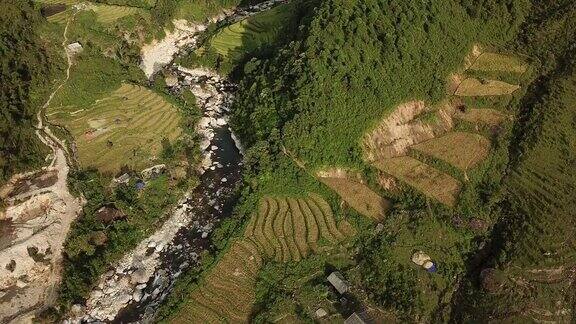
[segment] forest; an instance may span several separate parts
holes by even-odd
[[[39,32],[41,28],[42,18],[32,1],[7,0],[2,3],[2,11],[0,15],[0,58],[1,62],[0,91],[0,184],[10,178],[13,174],[39,166],[49,152],[38,139],[35,134],[36,113],[43,102],[49,89],[45,85],[52,83],[52,77],[58,74],[62,63],[62,58],[54,50],[54,45],[40,38]]]

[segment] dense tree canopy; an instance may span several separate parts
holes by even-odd
[[[7,0],[2,2],[2,11],[0,15],[0,70],[0,182],[10,177],[13,173],[39,163],[43,157],[41,153],[42,147],[34,132],[35,115],[38,110],[39,101],[34,99],[31,93],[38,85],[45,86],[49,83],[51,74],[54,69],[53,61],[46,49],[48,45],[44,44],[37,33],[42,17],[31,1]]]

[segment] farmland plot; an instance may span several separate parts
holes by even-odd
[[[97,16],[97,21],[103,24],[110,24],[123,17],[137,14],[141,14],[143,15],[148,13],[143,9],[134,7],[122,6],[109,5],[101,4],[92,4],[89,8],[95,12]]]
[[[381,220],[385,215],[391,204],[385,199],[381,197],[366,185],[356,180],[344,177],[319,177],[318,179],[333,190],[337,192],[340,197],[349,205],[359,213],[375,220]]]
[[[203,284],[197,289],[193,291],[180,312],[169,322],[174,323],[221,323],[225,322],[244,323],[248,321],[255,298],[255,283],[258,272],[262,265],[262,259],[254,243],[249,239],[234,242],[230,249],[204,279]]]
[[[80,163],[83,167],[94,167],[104,172],[116,172],[122,165],[128,165],[136,169],[140,169],[150,165],[161,150],[161,142],[164,137],[174,141],[180,134],[180,115],[176,108],[159,95],[144,87],[128,84],[124,84],[108,96],[95,102],[87,108],[75,110],[75,107],[64,107],[52,108],[49,118],[51,122],[65,126],[75,139],[78,151]]]
[[[510,72],[515,73],[523,73],[527,70],[527,66],[522,60],[517,57],[513,56],[495,53],[485,52],[478,57],[474,63],[470,68],[471,70],[488,71]]]
[[[494,96],[507,95],[511,94],[519,88],[519,86],[507,83],[507,82],[495,80],[482,80],[474,78],[468,78],[461,82],[456,91],[455,95],[464,97],[475,96]]]
[[[464,132],[452,132],[440,137],[436,138],[414,146],[412,148],[423,153],[427,154],[444,161],[463,171],[465,171],[475,166],[487,157],[490,150],[490,141],[481,135]]]
[[[455,118],[466,121],[472,123],[486,124],[487,125],[494,126],[500,124],[510,117],[505,114],[495,109],[484,108],[480,109],[471,108],[473,109],[467,109],[463,112],[457,111],[454,116]]]
[[[451,207],[455,205],[457,197],[461,188],[461,183],[449,175],[442,172],[409,156],[379,160],[373,165],[380,170],[393,176],[422,192],[423,194]]]
[[[253,215],[245,231],[244,237],[254,241],[262,255],[278,262],[298,261],[310,254],[320,250],[319,242],[322,238],[333,245],[345,239],[345,235],[339,230],[329,205],[318,195],[312,194],[307,198],[282,198],[266,197],[261,200],[259,212]]]

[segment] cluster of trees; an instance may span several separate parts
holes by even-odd
[[[59,295],[60,303],[66,308],[75,303],[82,303],[94,285],[103,273],[116,261],[148,235],[161,223],[165,211],[176,202],[177,196],[169,193],[173,189],[167,176],[163,176],[147,182],[145,189],[138,193],[135,185],[136,181],[134,174],[132,180],[127,184],[120,185],[114,189],[109,189],[109,179],[101,175],[95,170],[73,172],[70,182],[72,189],[83,194],[86,199],[86,204],[83,209],[83,213],[73,225],[66,241],[64,253],[65,257],[63,279]],[[110,221],[104,221],[97,216],[97,211],[104,206],[117,209],[126,217]]]
[[[48,151],[38,139],[35,134],[36,115],[54,76],[60,66],[57,62],[63,60],[53,50],[52,45],[43,42],[38,33],[42,19],[40,13],[31,1],[7,0],[2,2],[2,11],[0,15],[0,83],[0,183],[4,182],[14,173],[39,165],[44,159],[45,155]]]

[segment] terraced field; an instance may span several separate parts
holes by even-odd
[[[528,66],[520,59],[518,57],[507,55],[495,53],[485,52],[478,57],[470,68],[471,70],[486,71],[498,71],[503,72],[522,73],[526,72]]]
[[[429,155],[448,163],[463,171],[472,168],[487,157],[490,150],[490,141],[481,135],[464,132],[450,132],[449,134],[412,146],[413,149]]]
[[[509,118],[507,115],[497,110],[488,108],[483,108],[479,109],[475,108],[470,108],[462,112],[457,110],[454,116],[455,118],[466,121],[472,123],[484,124],[488,125],[493,126],[500,124]]]
[[[283,198],[277,198],[269,197],[262,199],[258,213],[253,216],[246,229],[244,236],[255,242],[259,249],[265,257],[279,262],[298,261],[312,253],[319,252],[321,248],[319,241],[323,240],[330,244],[336,244],[344,239],[345,235],[339,230],[329,205],[319,196],[311,193],[307,199]]]
[[[495,96],[508,95],[519,89],[519,86],[517,85],[510,84],[506,82],[497,80],[482,80],[474,78],[468,78],[462,81],[455,93],[455,95],[464,97],[479,96]]]
[[[65,24],[68,19],[72,14],[73,13],[73,9],[70,7],[65,10],[54,15],[48,17],[47,20],[50,22],[62,24]]]
[[[288,3],[276,7],[270,10],[263,12],[221,29],[210,41],[210,45],[217,52],[231,61],[241,60],[247,54],[276,41],[281,35],[282,28],[288,25],[294,14],[295,9],[294,4]]]
[[[510,118],[498,110],[487,108],[467,108],[462,97],[494,97],[513,94],[520,86],[497,80],[487,80],[457,75],[453,84],[447,86],[455,95],[447,97],[436,109],[427,108],[423,101],[411,101],[398,105],[377,127],[366,134],[362,144],[365,160],[384,173],[402,181],[424,194],[450,207],[455,206],[462,184],[451,176],[408,155],[411,150],[450,164],[464,173],[464,179],[468,179],[466,172],[478,165],[490,155],[491,141],[479,134],[451,130],[458,121],[494,126],[498,125]],[[515,57],[493,53],[472,52],[466,60],[470,70],[494,72],[523,73],[529,68],[523,61]],[[428,114],[434,118],[423,118]]]
[[[194,290],[181,311],[169,322],[174,323],[247,323],[255,300],[255,282],[259,269],[266,260],[280,262],[299,261],[311,253],[322,252],[323,245],[333,245],[343,241],[347,237],[343,233],[348,225],[344,221],[340,225],[344,230],[340,229],[327,202],[319,195],[310,192],[307,198],[267,197],[261,199],[258,212],[254,214],[246,228],[243,238],[232,243],[230,249],[204,279],[200,287]]]
[[[60,4],[73,5],[80,2],[79,0],[36,0],[39,2],[43,4]]]
[[[366,185],[355,180],[347,178],[335,177],[319,177],[318,179],[323,183],[338,193],[347,204],[361,214],[378,221],[382,219],[385,215],[391,204],[385,199],[381,197]]]
[[[394,158],[381,160],[374,163],[375,167],[380,170],[395,177],[413,187],[424,194],[448,206],[454,206],[462,185],[455,179],[449,175],[442,172],[418,160],[408,156]]]
[[[103,24],[110,24],[123,17],[137,14],[141,14],[143,15],[147,14],[147,11],[143,9],[134,7],[122,6],[109,5],[101,4],[92,4],[89,8],[95,12],[97,16],[97,21]]]
[[[124,165],[128,165],[136,169],[140,169],[153,164],[154,157],[161,151],[161,139],[166,138],[172,140],[176,139],[181,133],[179,126],[180,116],[176,108],[159,95],[144,87],[128,84],[124,84],[108,96],[97,101],[87,108],[78,110],[74,107],[55,107],[49,109],[49,118],[51,122],[65,126],[69,130],[76,141],[80,162],[83,167],[95,167],[104,172],[114,172]]]
[[[262,265],[262,259],[256,245],[250,240],[243,239],[233,243],[230,249],[204,279],[202,285],[191,293],[182,310],[169,322],[174,323],[247,323],[255,300],[255,283],[258,272]]]

